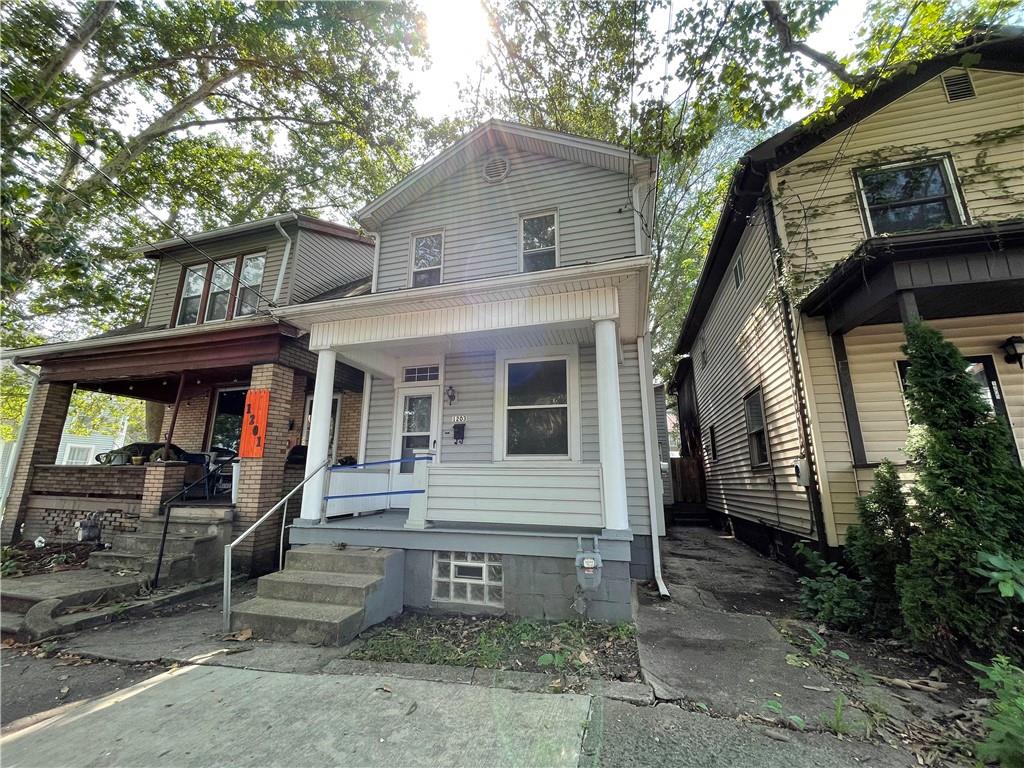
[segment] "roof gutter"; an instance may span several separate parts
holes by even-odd
[[[272,299],[272,303],[276,305],[279,303],[280,295],[282,290],[284,278],[289,262],[290,253],[293,243],[292,239],[285,231],[281,225],[281,220],[276,220],[274,225],[279,234],[283,237],[286,243],[284,252],[277,279],[274,293]],[[293,218],[297,218],[293,212]]]

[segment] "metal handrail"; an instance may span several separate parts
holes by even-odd
[[[325,459],[307,476],[238,537],[224,548],[223,597],[223,627],[225,632],[230,632],[232,554],[233,548],[249,536],[275,512],[283,506],[281,541],[283,550],[283,533],[288,501],[295,493],[327,466],[329,459]],[[279,568],[284,564],[279,562]]]
[[[156,589],[159,585],[160,574],[165,548],[165,543],[169,528],[170,510],[169,505],[180,498],[185,498],[189,491],[201,483],[207,482],[213,475],[221,473],[224,467],[238,462],[237,457],[230,460],[219,463],[216,467],[210,470],[197,480],[186,486],[180,491],[160,503],[160,511],[164,519],[155,571],[152,581],[152,587]]]
[[[342,471],[357,469],[365,467],[409,463],[420,461],[431,461],[434,456],[420,456],[416,457],[382,460],[357,464],[331,466],[328,470],[329,472]]]

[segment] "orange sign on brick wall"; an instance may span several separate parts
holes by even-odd
[[[266,389],[251,389],[247,392],[242,421],[240,446],[239,453],[240,458],[262,458],[264,453],[266,431],[268,418],[270,391]]]

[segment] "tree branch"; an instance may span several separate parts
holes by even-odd
[[[864,83],[864,78],[853,74],[838,60],[831,55],[812,48],[803,41],[795,40],[787,18],[778,0],[761,0],[770,21],[785,51],[799,53],[818,64],[846,84],[856,86]]]
[[[100,0],[68,39],[63,48],[56,52],[50,60],[40,71],[36,77],[39,87],[21,103],[25,108],[30,109],[39,104],[55,81],[67,68],[82,49],[88,44],[107,18],[114,11],[116,3],[111,0]]]

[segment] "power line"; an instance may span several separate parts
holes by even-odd
[[[183,233],[161,218],[144,203],[109,176],[103,169],[93,163],[34,114],[13,98],[5,88],[0,87],[0,95],[29,119],[49,134],[67,150],[105,179],[111,187],[126,197],[152,217],[159,224],[167,229],[186,245],[194,250],[216,269],[220,269],[234,279],[234,270],[229,270],[196,245]],[[276,304],[255,288],[249,288],[270,307],[276,307]],[[166,256],[166,253],[161,248],[156,249]],[[154,243],[146,242],[152,248]],[[176,259],[180,265],[186,266]]]

